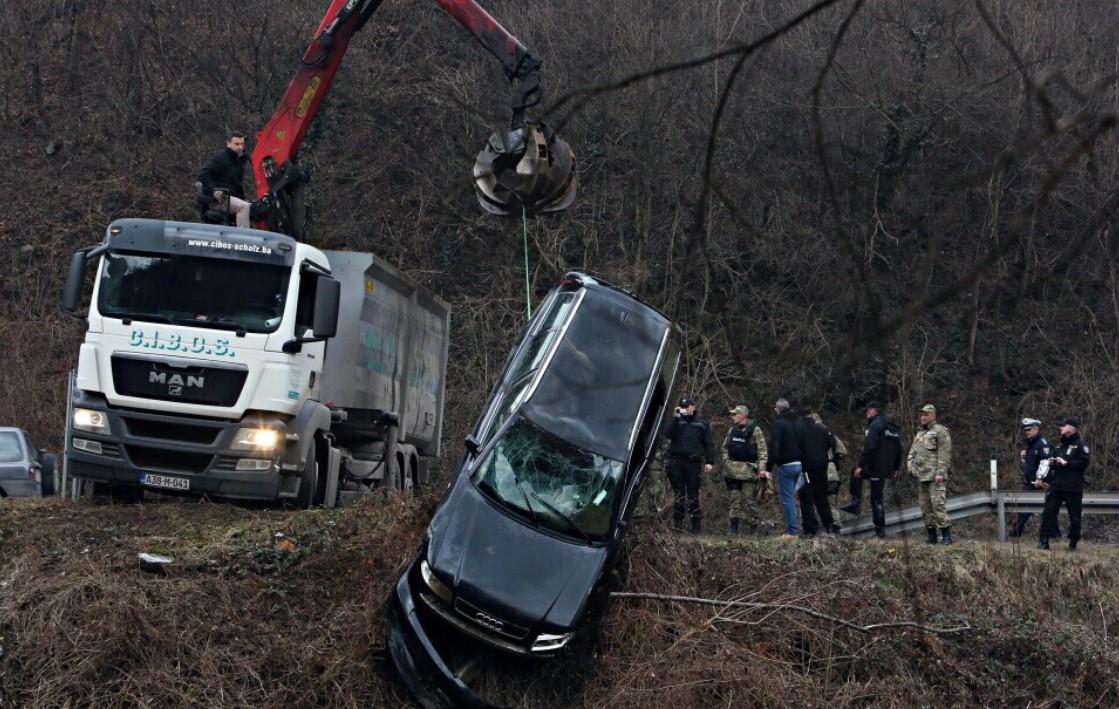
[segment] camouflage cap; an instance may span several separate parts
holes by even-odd
[[[748,416],[749,410],[746,405],[736,405],[728,410],[728,414],[736,414],[740,413]]]
[[[924,404],[919,410],[920,412],[925,413],[936,414],[936,409],[934,405],[930,404]]]

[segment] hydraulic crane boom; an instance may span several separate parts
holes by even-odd
[[[569,147],[540,124],[525,122],[525,111],[541,101],[543,91],[537,74],[542,63],[473,0],[438,0],[438,4],[477,38],[502,64],[508,78],[514,83],[512,130],[506,134],[495,134],[475,167],[475,181],[483,207],[494,213],[509,214],[514,203],[529,211],[557,211],[566,207],[574,197],[574,159]],[[352,39],[378,8],[383,0],[332,0],[301,60],[300,65],[269,121],[258,134],[250,157],[258,196],[253,213],[264,228],[303,239],[306,219],[304,192],[310,175],[298,164],[298,153]],[[502,174],[508,172],[510,179],[501,184]],[[487,166],[478,174],[483,161]]]

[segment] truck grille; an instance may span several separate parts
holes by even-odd
[[[208,445],[213,444],[220,432],[220,428],[179,424],[128,417],[122,417],[130,434],[137,437],[159,439],[189,443]]]
[[[198,364],[188,361],[174,361],[140,356],[112,355],[111,362],[114,385],[119,394],[150,399],[218,406],[233,406],[239,398],[248,373],[247,367],[243,365],[226,365],[214,363]]]
[[[129,458],[135,466],[139,468],[191,473],[202,473],[208,468],[213,458],[211,454],[194,453],[128,444],[125,448]]]

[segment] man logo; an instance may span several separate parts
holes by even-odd
[[[151,371],[149,374],[149,383],[156,384],[166,384],[168,387],[168,395],[173,396],[182,396],[183,387],[200,389],[205,387],[204,376],[170,374],[163,372]]]

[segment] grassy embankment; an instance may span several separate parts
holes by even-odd
[[[650,600],[614,599],[598,624],[563,659],[537,666],[513,665],[504,675],[482,669],[475,682],[503,703],[526,706],[935,706],[1024,705],[1113,706],[1119,703],[1119,647],[1111,640],[1119,623],[1119,552],[1089,544],[1077,555],[977,542],[931,548],[899,538],[884,543],[841,540],[787,543],[764,537],[734,541],[673,537],[651,520],[640,520],[619,570],[626,590],[761,603],[754,607],[715,607]],[[415,548],[434,501],[376,498],[340,511],[288,512],[206,504],[99,505],[51,500],[0,503],[0,706],[395,706],[405,699],[386,673],[382,652],[382,605],[398,572]],[[175,559],[163,574],[140,570],[135,555],[146,550]],[[862,632],[821,616],[833,616],[860,625],[913,620],[937,632],[895,626]]]

